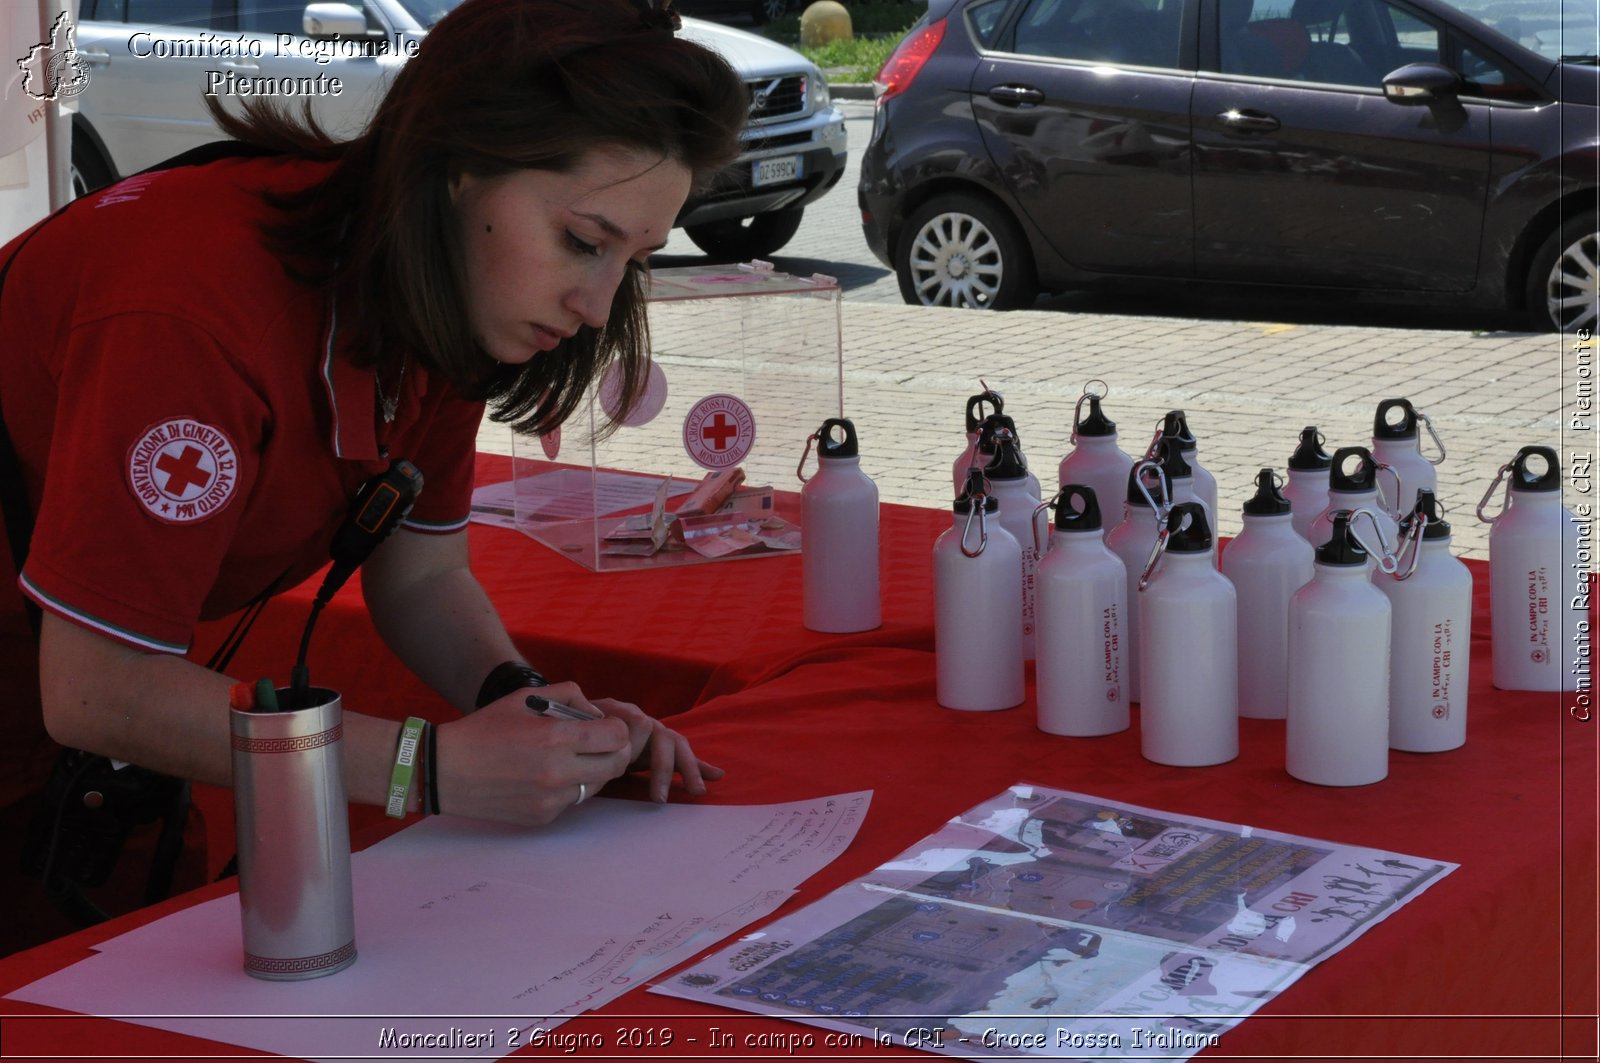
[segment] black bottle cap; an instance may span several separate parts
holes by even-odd
[[[1181,439],[1165,436],[1158,441],[1153,460],[1161,466],[1169,481],[1181,478],[1192,478],[1193,470],[1183,456]]]
[[[1132,506],[1147,506],[1145,494],[1141,489],[1140,477],[1142,469],[1147,470],[1145,474],[1147,481],[1144,485],[1152,499],[1159,505],[1164,505],[1169,501],[1166,497],[1165,483],[1155,467],[1139,462],[1135,462],[1129,472],[1126,500]]]
[[[1336,450],[1332,457],[1329,490],[1351,493],[1377,490],[1377,464],[1366,447],[1344,447]],[[1353,471],[1346,471],[1347,460],[1352,457],[1360,458]]]
[[[1352,510],[1337,510],[1332,515],[1333,525],[1331,535],[1328,541],[1317,548],[1315,556],[1317,562],[1337,566],[1366,565],[1370,555],[1357,539],[1351,528]]]
[[[994,455],[985,468],[987,476],[992,480],[1016,481],[1026,479],[1028,470],[1022,458],[1016,437],[1008,428],[1000,427],[993,433]]]
[[[1287,463],[1289,469],[1300,471],[1325,470],[1331,466],[1332,458],[1322,447],[1324,439],[1317,426],[1309,425],[1302,429],[1297,446]]]
[[[1291,512],[1291,503],[1281,492],[1276,482],[1276,476],[1272,468],[1262,468],[1256,476],[1256,494],[1244,503],[1242,508],[1243,514],[1257,516],[1269,516],[1287,514]]]
[[[845,418],[830,418],[825,420],[818,431],[817,446],[819,458],[850,458],[858,456],[858,441],[856,431],[852,421]],[[843,437],[835,440],[833,431],[837,427]]]
[[[1116,424],[1104,415],[1101,409],[1099,396],[1090,394],[1086,399],[1090,412],[1075,423],[1074,429],[1078,436],[1102,437],[1116,435]]]
[[[997,392],[987,389],[981,393],[968,398],[966,408],[966,431],[970,433],[978,431],[986,415],[981,413],[982,407],[986,404],[992,407],[992,413],[999,413],[1003,411],[1004,404],[1002,396]]]
[[[1093,488],[1083,484],[1069,484],[1063,486],[1057,500],[1055,511],[1055,527],[1062,532],[1079,532],[1096,531],[1102,529],[1102,519],[1098,502]]]
[[[1417,412],[1410,401],[1404,398],[1382,400],[1377,407],[1374,423],[1373,436],[1375,440],[1403,440],[1416,438],[1418,434],[1418,419]],[[1403,415],[1398,424],[1392,423],[1388,416],[1393,409],[1402,409]]]
[[[1166,548],[1167,552],[1188,553],[1204,552],[1212,547],[1212,533],[1203,505],[1198,502],[1184,502],[1173,506],[1167,517],[1167,529],[1169,533]]]
[[[1181,410],[1171,410],[1164,417],[1161,434],[1163,438],[1175,438],[1179,440],[1182,450],[1192,450],[1197,449],[1197,440],[1188,426],[1185,412]]]
[[[1401,535],[1409,534],[1417,516],[1421,515],[1426,521],[1423,533],[1424,540],[1437,540],[1449,538],[1451,534],[1451,526],[1443,517],[1443,511],[1434,492],[1428,488],[1419,488],[1416,493],[1416,502],[1412,510],[1405,515],[1399,523]]]
[[[1002,430],[1009,432],[1015,444],[1019,458],[1026,470],[1026,459],[1022,452],[1022,442],[1014,420],[1009,415],[999,414],[990,414],[980,426],[977,450],[985,463],[992,461],[997,451],[996,442],[996,435]]]
[[[953,502],[953,512],[960,514],[972,513],[974,497],[982,493],[985,497],[983,508],[984,513],[996,513],[999,508],[999,499],[988,493],[988,488],[984,474],[981,469],[975,467],[968,470],[966,483],[963,490]]]
[[[1559,459],[1555,450],[1549,446],[1531,445],[1520,449],[1513,460],[1509,487],[1515,491],[1540,492],[1557,491],[1561,488]],[[1528,460],[1531,456],[1543,459],[1545,467],[1542,473],[1533,473],[1528,467]]]

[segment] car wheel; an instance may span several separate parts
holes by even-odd
[[[783,247],[797,232],[803,216],[803,208],[791,208],[757,215],[747,219],[733,219],[686,226],[685,231],[693,243],[717,262],[741,262],[770,256]]]
[[[110,169],[92,143],[86,136],[74,130],[71,136],[71,171],[70,175],[73,198],[79,198],[110,183],[112,176]]]
[[[1540,329],[1573,332],[1583,329],[1595,331],[1600,310],[1600,213],[1590,211],[1569,221],[1549,236],[1532,261],[1526,296],[1526,306],[1535,326]]]
[[[1003,210],[985,200],[965,195],[946,195],[933,198],[912,214],[903,230],[895,260],[902,298],[909,304],[984,309],[1012,309],[1030,305],[1038,293],[1031,253],[1017,224]]]

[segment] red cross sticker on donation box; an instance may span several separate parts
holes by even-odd
[[[732,467],[742,462],[752,449],[755,438],[755,421],[749,406],[735,396],[724,394],[714,394],[699,401],[691,408],[684,421],[683,436],[685,449],[697,465],[710,470],[719,470]]]

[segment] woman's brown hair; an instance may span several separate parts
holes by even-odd
[[[624,410],[642,389],[649,353],[642,271],[630,267],[601,330],[585,327],[557,348],[516,367],[495,362],[484,353],[468,328],[462,256],[449,193],[450,178],[461,173],[487,178],[522,168],[567,171],[595,147],[625,146],[676,160],[703,182],[734,159],[748,107],[743,82],[718,54],[672,34],[674,18],[640,0],[467,0],[435,26],[396,76],[364,133],[350,141],[334,141],[309,118],[257,105],[233,115],[211,107],[225,133],[254,145],[336,163],[327,179],[297,194],[272,199],[281,213],[267,233],[269,244],[297,276],[353,296],[347,315],[358,342],[387,376],[407,354],[492,406],[492,418],[524,432],[547,432],[575,411],[587,386],[613,361],[618,364]]]

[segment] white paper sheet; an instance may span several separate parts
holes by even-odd
[[[296,1057],[430,1058],[444,1055],[498,1057],[550,1031],[568,1016],[606,1002],[775,909],[803,881],[849,845],[870,801],[870,791],[786,804],[759,806],[686,806],[594,799],[538,832],[441,816],[422,822],[353,857],[358,961],[349,969],[327,978],[287,983],[265,982],[243,974],[237,894],[197,905],[102,943],[98,955],[16,991],[11,998],[83,1013],[102,1015]]]
[[[499,527],[515,528],[518,511],[525,522],[557,521],[587,518],[621,512],[651,503],[659,486],[665,481],[658,477],[604,471],[595,473],[580,469],[555,469],[519,480],[480,486],[474,490],[471,505],[471,521]],[[670,498],[691,492],[697,484],[693,479],[672,479],[667,489]]]

